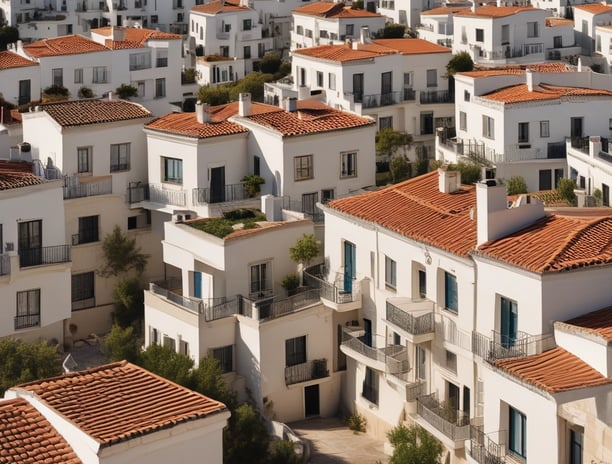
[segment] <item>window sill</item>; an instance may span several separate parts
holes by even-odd
[[[385,283],[385,289],[394,293],[396,293],[396,287],[391,285],[387,283]]]
[[[356,178],[357,176],[357,174],[354,174],[350,175],[342,175],[341,174],[340,179],[345,179]]]
[[[456,311],[452,309],[445,307],[441,307],[442,310],[446,313],[456,317],[458,316],[458,310]]]
[[[111,173],[128,172],[130,171],[130,168],[125,168],[127,169],[117,169],[115,170],[111,169],[110,171]]]
[[[311,180],[313,179],[313,177],[309,177],[307,178],[295,178],[294,181],[297,182]]]

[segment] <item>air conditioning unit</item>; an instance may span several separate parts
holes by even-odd
[[[172,222],[175,223],[180,223],[184,221],[197,218],[197,213],[193,211],[187,210],[175,210],[172,215]]]

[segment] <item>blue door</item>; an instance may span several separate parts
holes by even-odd
[[[344,245],[344,291],[348,293],[352,293],[352,288],[353,280],[356,276],[356,248],[354,244],[345,240]]]
[[[501,345],[505,348],[509,348],[515,344],[517,333],[517,321],[518,317],[517,302],[501,297],[501,324],[500,328],[501,336]]]
[[[194,292],[194,297],[198,298],[202,298],[202,276],[201,272],[194,271],[193,277],[194,285],[193,284]]]

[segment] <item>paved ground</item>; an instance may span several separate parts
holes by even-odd
[[[74,346],[69,352],[72,356],[73,359],[77,364],[76,370],[82,370],[97,366],[109,362],[106,356],[102,352],[101,347],[97,340],[91,339],[86,340],[82,340],[75,342]],[[68,353],[67,351],[63,356],[65,357]]]
[[[383,442],[375,439],[363,433],[355,433],[351,430],[338,418],[313,418],[288,424],[299,436],[309,441],[311,450],[311,464],[364,464],[387,463],[389,458],[383,451]]]

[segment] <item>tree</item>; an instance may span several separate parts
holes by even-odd
[[[193,389],[199,392],[223,403],[231,410],[235,408],[237,401],[235,393],[229,388],[223,377],[223,373],[218,360],[213,357],[205,357],[200,360],[199,366],[193,372]]]
[[[404,156],[396,156],[391,160],[390,165],[390,172],[392,183],[396,183],[406,179],[410,177],[411,173],[411,166],[408,162]]]
[[[5,25],[0,27],[0,51],[7,50],[9,44],[17,42],[19,38],[19,32],[16,27],[12,26]]]
[[[132,97],[134,97],[138,96],[138,92],[137,88],[129,84],[121,84],[120,86],[115,89],[115,92],[120,99],[128,100]]]
[[[404,36],[406,27],[401,24],[386,24],[382,32],[382,38],[403,38]]]
[[[472,184],[478,182],[481,178],[482,174],[481,170],[481,166],[475,163],[471,162],[465,162],[461,161],[456,164],[449,164],[448,169],[450,170],[459,171],[461,174],[461,184]]]
[[[321,248],[314,234],[303,234],[303,236],[296,242],[294,246],[290,247],[289,252],[290,259],[299,264],[307,265],[316,257],[320,254]]]
[[[0,395],[9,388],[19,384],[36,380],[43,378],[56,376],[62,374],[62,361],[55,347],[49,345],[46,341],[41,341],[34,343],[28,343],[18,339],[4,339],[0,341],[0,365]]]
[[[267,53],[259,62],[259,69],[262,73],[273,74],[279,71],[281,63],[281,59],[279,55],[275,53]]]
[[[232,86],[230,88],[229,92],[230,100],[237,101],[240,93],[250,93],[252,101],[262,102],[264,95],[264,84],[273,80],[273,75],[269,74],[265,74],[258,72],[251,72],[242,79],[238,81]]]
[[[111,361],[117,361],[126,360],[130,362],[138,363],[139,359],[139,346],[138,339],[135,337],[132,326],[124,328],[116,324],[114,324],[111,330],[106,336],[104,340],[103,349],[104,353],[108,356]]]
[[[178,353],[172,348],[159,345],[150,345],[147,349],[141,352],[140,357],[140,365],[144,368],[154,373],[185,387],[189,388],[193,388],[193,381],[192,370],[194,363],[192,359],[188,356]]]
[[[118,282],[114,289],[115,308],[114,317],[116,323],[123,327],[127,327],[144,319],[144,297],[143,288],[138,279],[132,278],[130,279],[123,279]]]
[[[91,89],[91,88],[83,86],[78,91],[78,97],[81,99],[86,99],[96,97]]]
[[[267,464],[300,464],[302,461],[295,451],[295,446],[293,441],[287,439],[285,440],[280,440],[276,441],[272,444],[270,456]]]
[[[120,227],[116,225],[112,233],[106,235],[102,244],[102,250],[106,261],[98,272],[102,277],[117,276],[128,273],[133,268],[140,276],[145,269],[149,255],[141,253],[141,248],[136,246],[136,240],[128,237],[122,231]]]
[[[417,176],[427,173],[429,169],[429,161],[426,157],[421,157],[416,161],[415,166],[415,171],[414,175]]]
[[[474,63],[471,57],[468,52],[464,51],[454,55],[449,61],[446,66],[447,74],[449,76],[454,76],[458,72],[465,72],[472,71],[474,67]]]
[[[412,135],[402,131],[397,131],[391,128],[386,128],[376,132],[375,141],[376,154],[379,156],[384,156],[390,158],[395,154],[397,150],[401,148],[403,150],[403,154],[406,155],[406,151],[410,148],[413,140]]]
[[[217,87],[204,86],[199,89],[197,96],[198,100],[213,106],[224,104],[230,102],[229,89],[227,86],[215,86]]]
[[[247,462],[254,464],[264,463],[266,459],[269,439],[264,423],[259,413],[254,407],[247,403],[243,403],[234,410],[228,422],[228,427],[225,431],[224,436],[224,463],[229,464],[241,464]]]
[[[526,193],[528,192],[527,185],[525,179],[521,176],[513,176],[508,179],[506,183],[507,191],[507,195],[516,195]]]
[[[59,101],[63,101],[70,98],[70,93],[68,89],[62,86],[58,85],[53,85],[48,87],[43,90],[42,101],[43,103]]]
[[[576,196],[573,189],[576,189],[576,184],[575,180],[568,178],[563,178],[558,181],[556,190],[560,196],[574,206],[576,203]]]
[[[391,444],[394,448],[394,452],[388,464],[440,464],[444,448],[441,442],[423,428],[415,424],[411,426],[399,425],[388,432],[387,436]]]

